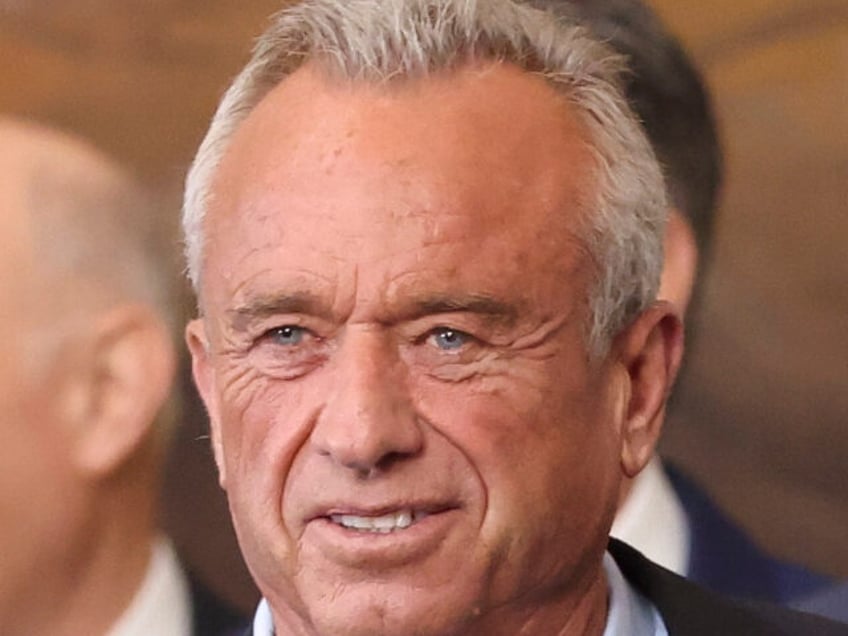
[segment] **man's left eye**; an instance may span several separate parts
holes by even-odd
[[[440,349],[447,351],[455,351],[460,349],[469,343],[473,337],[468,334],[452,328],[443,327],[433,330],[429,338],[432,343]]]

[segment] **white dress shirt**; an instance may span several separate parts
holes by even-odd
[[[146,575],[129,606],[109,631],[107,636],[190,636],[192,628],[191,598],[188,584],[171,543],[166,538],[159,538],[153,547],[152,556]]]
[[[610,534],[640,551],[649,559],[683,576],[687,574],[690,552],[690,528],[683,507],[662,467],[659,458],[655,456],[637,477],[627,499],[618,512]]]
[[[627,582],[614,560],[609,554],[604,554],[603,565],[609,591],[609,604],[606,625],[602,636],[669,636],[666,627],[656,607]],[[260,603],[255,614],[253,625],[253,636],[276,636],[272,616],[267,602],[263,599]]]
[[[651,602],[628,583],[624,577],[612,556],[607,553],[604,557],[603,564],[610,596],[606,627],[602,636],[668,636],[668,631],[657,608]]]

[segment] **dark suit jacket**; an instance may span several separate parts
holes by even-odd
[[[761,549],[709,499],[705,492],[677,468],[664,462],[664,467],[687,516],[691,532],[689,565],[687,577],[705,587],[725,595],[786,605],[803,598],[807,598],[832,584],[831,580],[794,564],[774,558]]]
[[[634,549],[612,538],[609,548],[626,579],[657,607],[671,636],[848,636],[848,625],[831,622],[816,616],[796,612],[777,606],[729,599],[707,590],[649,561]],[[252,629],[248,627],[232,635],[252,636]]]
[[[845,581],[813,596],[792,605],[798,609],[828,617],[832,619],[848,623],[848,581]]]
[[[219,598],[210,590],[195,576],[189,572],[187,576],[189,583],[192,606],[193,636],[221,636],[231,634],[248,620],[245,615]]]
[[[609,549],[628,581],[657,607],[671,636],[848,636],[848,626],[831,622],[816,616],[796,612],[774,605],[761,604],[750,601],[732,600],[705,589],[649,561],[634,549],[616,540],[611,540]]]

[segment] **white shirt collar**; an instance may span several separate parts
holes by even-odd
[[[275,633],[274,628],[272,615],[267,601],[263,597],[258,606],[254,617],[253,626],[253,636],[274,636]]]
[[[631,492],[618,512],[610,534],[639,550],[649,559],[681,575],[686,575],[689,561],[690,545],[690,528],[685,512],[661,464],[661,460],[655,456],[635,480]]]
[[[188,583],[181,569],[173,547],[167,539],[159,538],[153,546],[151,559],[144,579],[127,609],[109,631],[107,636],[190,636],[192,627],[191,600]]]
[[[658,611],[654,605],[638,592],[626,581],[614,559],[608,553],[604,555],[603,566],[609,590],[609,603],[606,626],[602,636],[668,636],[668,632]],[[266,600],[262,599],[255,614],[253,625],[253,636],[275,636],[272,616]]]
[[[609,603],[606,626],[602,636],[669,636],[666,627],[656,607],[627,582],[611,554],[605,553],[603,562],[609,593]]]

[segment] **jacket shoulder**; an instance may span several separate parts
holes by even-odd
[[[614,539],[610,541],[609,550],[627,580],[642,594],[656,606],[665,623],[670,635],[701,636],[782,636],[848,636],[848,626],[810,615],[767,604],[733,600],[705,589],[651,562],[633,548]]]
[[[242,636],[248,628],[248,618],[236,608],[223,600],[214,593],[196,576],[189,571],[187,575],[190,589],[192,606],[193,636]]]

